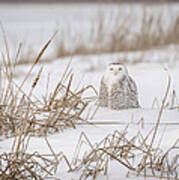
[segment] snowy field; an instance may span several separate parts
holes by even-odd
[[[179,138],[179,109],[175,108],[179,106],[179,55],[178,46],[172,45],[161,49],[151,50],[144,52],[126,52],[127,56],[132,60],[137,56],[146,60],[146,62],[126,64],[129,73],[136,82],[138,89],[141,108],[137,109],[129,109],[116,111],[105,108],[99,108],[92,120],[90,121],[96,125],[78,125],[76,129],[70,128],[61,133],[57,133],[48,136],[49,142],[56,153],[62,152],[66,155],[70,162],[73,160],[76,146],[81,133],[84,132],[90,140],[93,145],[99,142],[109,134],[116,130],[123,131],[128,123],[129,125],[127,131],[128,137],[134,137],[139,131],[146,135],[156,124],[163,98],[167,89],[168,73],[171,78],[171,85],[167,100],[168,106],[164,109],[161,119],[161,124],[155,138],[155,148],[160,141],[160,147],[165,153]],[[80,12],[78,5],[20,5],[10,5],[4,4],[0,6],[0,19],[4,26],[11,48],[21,41],[31,46],[41,47],[46,42],[55,29],[66,28],[71,24],[77,32],[81,28],[83,30],[88,29],[89,21],[100,11],[109,12],[121,8],[121,15],[126,16],[130,13],[130,9],[137,12],[139,16],[141,7],[138,5],[131,6],[125,4],[120,7],[113,5],[101,5],[90,5],[88,6],[80,5]],[[101,78],[108,63],[118,61],[118,59],[122,60],[123,52],[116,54],[106,54],[98,56],[78,56],[72,57],[71,69],[74,74],[74,80],[72,86],[74,89],[85,86],[90,85],[94,86],[98,92]],[[31,76],[24,85],[22,89],[28,94],[29,88],[37,74],[38,70],[43,66],[43,71],[38,86],[34,91],[35,95],[40,98],[46,94],[46,82],[50,74],[49,90],[54,89],[56,84],[61,77],[71,57],[66,58],[55,59],[51,62],[37,65],[33,71]],[[144,178],[131,175],[126,178],[128,170],[120,164],[113,160],[109,164],[107,177],[101,174],[96,179],[120,180],[129,179],[141,180]],[[43,154],[47,154],[51,152],[43,137],[31,137],[28,152],[32,153],[36,151]],[[68,169],[65,164],[60,164],[55,175],[46,179],[77,180],[80,176],[80,171],[68,173]],[[15,79],[18,85],[23,80],[26,73],[31,65],[19,65],[14,73],[18,76]],[[14,138],[5,139],[1,136],[0,149],[0,153],[9,152]],[[97,98],[95,94],[91,91],[87,91],[83,96],[94,96],[94,101],[87,109],[83,116],[86,117],[89,110],[94,111],[96,107],[95,102]],[[169,6],[167,5],[161,5],[164,9],[173,8],[173,14],[178,10],[178,6],[174,5]],[[173,89],[176,93],[176,97],[172,103]],[[157,5],[153,10],[160,11],[161,6]],[[53,51],[53,45],[46,50]],[[173,155],[179,155],[178,149]],[[179,175],[179,168],[176,170]],[[157,179],[155,178],[145,178],[146,179]],[[84,149],[88,149],[87,144]],[[3,47],[2,41],[0,46]],[[175,146],[179,147],[179,143]]]
[[[129,125],[128,131],[128,136],[133,137],[139,130],[145,135],[153,128],[157,120],[162,99],[165,93],[167,84],[167,73],[160,64],[140,64],[138,65],[128,65],[129,72],[136,82],[138,86],[140,103],[142,108],[138,109],[130,109],[118,111],[115,111],[104,108],[100,108],[97,112],[95,116],[91,121],[93,123],[99,123],[99,125],[80,125],[75,129],[68,129],[63,132],[48,136],[48,140],[55,151],[55,153],[62,152],[68,157],[70,161],[73,159],[76,146],[81,133],[84,132],[93,144],[100,142],[105,137],[116,130],[123,131],[128,123]],[[159,143],[161,137],[163,136],[160,147],[165,151],[175,143],[179,137],[179,124],[178,120],[179,116],[179,111],[176,109],[170,109],[166,108],[162,115],[160,127],[156,137],[156,144]],[[74,74],[75,82],[73,86],[75,89],[80,80],[80,86],[93,85],[98,91],[100,80],[103,74],[103,69],[93,72],[85,72],[85,67],[88,66],[88,62],[81,62],[78,58],[73,60],[72,66]],[[44,73],[35,92],[36,96],[41,97],[44,93],[47,76],[50,72],[51,79],[49,89],[54,88],[56,80],[61,77],[63,71],[68,63],[68,60],[57,59],[57,60],[50,64],[44,65]],[[114,161],[111,161],[108,174],[108,178],[112,180],[126,179],[127,169],[123,167]],[[43,154],[47,154],[51,152],[48,147],[44,139],[45,138],[37,138],[33,137],[30,141],[30,145],[27,152],[38,152]],[[66,165],[60,165],[55,176],[61,179],[79,179],[80,173],[67,173],[67,169]],[[175,67],[168,69],[172,79],[171,89],[175,89],[178,97],[179,88],[178,84],[179,78],[179,66],[175,66]],[[1,141],[0,152],[6,152],[10,151],[13,139],[12,138]],[[24,89],[28,92],[29,82],[31,85],[33,77],[28,80],[28,82],[24,85]],[[25,73],[27,69],[26,65],[17,67]],[[96,106],[94,104],[89,107],[92,113]],[[171,90],[170,92],[168,100],[170,108],[171,102]],[[131,179],[145,179],[141,177],[137,177],[131,175]],[[152,105],[155,98],[158,98],[158,104]],[[97,179],[106,178],[106,177],[100,175]],[[21,82],[22,78],[18,78],[16,82]],[[178,98],[174,103],[178,106]],[[85,96],[91,95],[90,90]],[[141,126],[141,117],[143,121]],[[174,154],[178,154],[177,150]]]

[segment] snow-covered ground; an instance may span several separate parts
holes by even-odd
[[[80,125],[75,129],[68,129],[63,132],[48,136],[48,139],[52,147],[55,151],[57,153],[62,151],[69,159],[71,161],[74,155],[76,145],[77,145],[80,134],[83,132],[87,135],[93,144],[97,143],[110,133],[116,130],[122,131],[129,122],[130,125],[128,130],[129,136],[133,136],[140,130],[145,135],[149,132],[156,122],[157,120],[162,99],[165,93],[167,85],[167,73],[164,69],[163,65],[154,63],[155,64],[141,63],[137,65],[128,65],[129,73],[135,80],[138,86],[140,103],[142,108],[138,109],[130,109],[118,111],[113,111],[106,108],[100,108],[91,122],[99,122],[113,123],[115,124],[91,125]],[[156,144],[158,142],[164,131],[165,131],[161,144],[161,148],[165,151],[174,144],[179,137],[179,111],[175,109],[174,110],[166,109],[163,113],[161,120],[161,125],[156,137]],[[104,65],[111,61],[106,61],[101,68],[98,68],[100,63],[98,62],[94,71],[90,72],[91,71],[85,72],[89,65],[88,61],[77,60],[79,59],[75,57],[71,64],[74,74],[74,83],[73,87],[76,88],[80,81],[80,86],[93,85],[98,91],[99,87],[99,83],[106,65]],[[57,82],[60,78],[69,60],[67,59],[58,59],[51,64],[44,65],[44,72],[35,93],[39,98],[45,93],[44,91],[46,84],[47,75],[50,74],[51,80],[49,86],[49,90],[53,89]],[[32,137],[30,143],[28,150],[30,153],[37,151],[42,154],[51,153],[43,137],[42,138]],[[109,179],[111,180],[124,179],[127,171],[126,169],[114,161],[111,162],[109,170]],[[171,90],[175,88],[178,98],[179,86],[179,66],[177,65],[169,69],[168,71],[172,79]],[[67,166],[60,166],[57,172],[56,177],[67,180],[72,178],[74,179],[78,179],[80,173],[67,173]],[[1,142],[0,152],[7,152],[11,149],[12,141],[14,139],[6,139]],[[32,75],[24,86],[24,89],[28,92],[29,83],[32,83],[33,79],[34,79]],[[21,66],[17,67],[22,71],[27,71],[28,66]],[[158,105],[156,104],[152,107],[153,102],[156,97],[159,103]],[[144,127],[141,128],[140,119],[143,118]],[[16,79],[17,82],[21,81],[24,77]],[[91,105],[91,110],[95,109],[95,105]],[[93,95],[90,91],[85,95]],[[169,103],[171,99],[171,94],[169,94]],[[141,177],[135,178],[132,179],[144,179]],[[105,178],[100,175],[98,179]],[[34,76],[35,78],[36,71],[34,71]],[[41,67],[40,64],[37,69]]]
[[[48,139],[56,154],[62,151],[68,158],[71,162],[81,132],[85,132],[93,144],[97,143],[110,133],[116,130],[122,131],[128,123],[130,125],[128,130],[129,136],[133,136],[140,130],[145,135],[149,132],[156,122],[163,97],[166,91],[168,79],[168,73],[171,77],[172,81],[169,96],[167,100],[169,104],[168,108],[164,110],[161,120],[161,125],[156,137],[157,144],[164,131],[165,131],[161,144],[161,148],[165,151],[173,145],[179,137],[179,110],[175,109],[169,109],[171,104],[172,94],[172,90],[175,90],[177,98],[174,105],[179,105],[179,60],[178,47],[170,46],[163,49],[146,51],[145,56],[141,56],[141,52],[127,53],[127,57],[132,60],[138,56],[147,60],[137,64],[127,64],[129,73],[137,83],[139,94],[139,100],[141,105],[141,109],[130,109],[118,111],[113,111],[106,108],[99,108],[95,116],[91,121],[100,123],[101,122],[111,123],[112,124],[90,125],[80,125],[75,129],[67,129],[63,132],[48,136]],[[79,13],[77,4],[73,6],[63,5],[59,6],[53,5],[0,5],[0,16],[1,20],[4,25],[8,35],[8,39],[12,40],[15,43],[22,40],[26,41],[31,45],[35,44],[41,47],[47,40],[49,36],[55,29],[68,20],[68,22],[72,21],[78,29],[80,23],[89,23],[89,14],[97,14],[100,7],[104,11],[108,11],[117,6],[111,6],[107,8],[105,5],[101,6],[96,6],[92,5],[86,7],[82,6]],[[108,63],[124,58],[122,53],[120,54],[110,54],[98,56],[79,56],[73,57],[71,67],[74,73],[74,80],[72,85],[74,89],[79,87],[78,85],[82,86],[93,85],[98,91],[101,77]],[[49,91],[52,91],[60,79],[64,70],[71,58],[66,58],[62,59],[58,59],[46,64],[41,64],[37,66],[23,88],[28,95],[29,84],[33,82],[35,75],[37,75],[39,68],[43,66],[43,72],[38,85],[33,93],[40,98],[46,93],[46,84],[49,74],[50,76]],[[122,180],[126,179],[127,170],[116,162],[112,161],[109,168],[109,180]],[[51,153],[43,137],[42,138],[32,137],[30,141],[28,152]],[[62,165],[58,169],[56,176],[64,180],[79,179],[79,173],[67,173],[67,167]],[[18,76],[15,80],[19,84],[23,79],[25,74],[28,70],[29,66],[25,65],[17,66],[16,72]],[[0,143],[0,153],[10,151],[13,138],[8,139],[3,139]],[[84,96],[94,96],[93,92],[89,90]],[[142,128],[139,122],[143,117],[144,127]],[[93,111],[97,105],[92,104],[89,108]],[[173,12],[177,10],[178,6],[172,5]],[[144,177],[134,177],[130,179],[140,180]],[[125,12],[130,13],[130,7],[126,7]],[[105,179],[105,176],[99,176],[98,180]],[[138,12],[138,6],[132,9]],[[160,10],[160,7],[157,6],[154,8]],[[158,103],[153,104],[156,98]],[[164,6],[167,10],[170,7]],[[123,14],[123,7],[120,12]],[[39,44],[39,39],[43,40]],[[77,19],[75,22],[73,18]]]

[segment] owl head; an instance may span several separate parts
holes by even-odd
[[[110,76],[112,76],[119,80],[124,78],[124,77],[128,75],[127,69],[123,64],[119,63],[110,63],[107,68],[106,71],[106,73]]]

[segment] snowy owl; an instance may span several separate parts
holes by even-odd
[[[100,86],[99,99],[99,106],[104,107],[108,107],[108,108],[116,110],[130,108],[136,108],[140,107],[138,100],[138,96],[137,87],[135,83],[131,77],[128,74],[127,68],[122,64],[120,63],[110,63],[107,68],[102,78]]]

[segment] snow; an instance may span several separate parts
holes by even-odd
[[[89,125],[80,125],[75,129],[68,129],[61,133],[57,133],[53,135],[49,135],[48,139],[56,154],[57,153],[62,152],[69,158],[70,162],[73,158],[75,150],[80,135],[83,131],[93,144],[99,142],[107,135],[117,130],[123,130],[128,123],[130,125],[128,131],[129,136],[135,135],[139,130],[143,132],[143,134],[147,134],[154,125],[156,123],[159,112],[159,107],[155,105],[152,109],[152,104],[155,97],[157,97],[160,106],[163,97],[167,86],[167,72],[162,68],[160,64],[153,64],[143,63],[136,65],[128,65],[129,72],[136,81],[138,86],[140,103],[142,108],[117,111],[110,110],[106,108],[99,108],[92,122],[115,123],[113,124]],[[160,147],[165,150],[172,146],[179,137],[179,125],[175,123],[179,123],[179,111],[175,109],[173,110],[167,109],[162,113],[161,124],[156,139],[156,143],[157,143],[165,130],[164,136]],[[102,69],[91,72],[84,72],[86,67],[88,66],[88,61],[83,62],[77,59],[73,59],[71,67],[73,68],[75,85],[76,89],[76,84],[82,77],[81,86],[92,84],[98,91],[99,88],[99,83],[103,73]],[[53,89],[56,83],[62,74],[69,60],[58,59],[51,64],[44,65],[44,73],[40,80],[40,84],[34,93],[39,97],[46,92],[42,91],[45,87],[45,81],[49,72],[52,80],[51,81],[49,89]],[[51,153],[49,148],[48,148],[44,138],[33,137],[30,141],[30,145],[27,152],[33,152],[37,151],[43,154]],[[113,161],[110,164],[109,179],[115,180],[116,179],[124,179],[127,172],[126,168],[125,168]],[[66,180],[73,178],[78,179],[80,172],[67,173],[67,167],[63,165],[60,165],[58,170],[56,176]],[[175,87],[176,92],[179,93],[179,86],[177,82],[179,81],[179,67],[177,66],[174,68],[170,68],[169,71],[172,78],[172,83],[171,88]],[[0,152],[9,152],[13,139],[6,139],[1,142]],[[25,84],[24,89],[27,89],[29,84],[33,82],[33,76],[35,77],[35,70],[32,77],[29,78],[28,83]],[[26,71],[27,66],[18,66],[22,71]],[[142,117],[144,126],[142,129],[140,121]],[[92,112],[96,107],[93,103],[91,107]],[[15,80],[18,82],[22,81],[22,77]],[[90,91],[85,95],[91,95]],[[142,179],[142,177],[134,178],[135,179]],[[39,65],[36,70],[42,66]],[[104,178],[99,176],[98,179]]]
[[[98,125],[79,125],[74,129],[70,128],[61,133],[52,134],[47,137],[55,153],[63,152],[71,162],[73,158],[75,150],[80,135],[83,131],[93,144],[99,142],[107,135],[117,130],[122,131],[129,123],[128,136],[134,136],[140,130],[145,135],[149,132],[156,122],[163,97],[166,91],[168,78],[168,73],[172,80],[170,93],[167,100],[171,105],[172,90],[176,90],[176,96],[179,97],[179,55],[177,46],[171,46],[160,49],[146,51],[144,55],[139,52],[131,52],[116,54],[109,54],[90,56],[77,56],[73,57],[71,67],[74,74],[74,80],[72,85],[74,89],[78,88],[78,85],[82,86],[93,85],[98,91],[101,78],[106,67],[109,62],[114,61],[118,59],[122,59],[125,54],[131,61],[137,57],[146,59],[137,64],[129,63],[127,66],[129,73],[137,83],[141,108],[137,109],[130,109],[118,111],[113,111],[106,108],[99,108],[95,116],[90,122],[105,123]],[[34,44],[41,47],[42,43],[39,43],[39,39],[43,39],[43,43],[48,39],[49,35],[56,27],[56,23],[59,26],[64,23],[64,16],[68,22],[75,20],[72,24],[77,27],[82,20],[85,25],[89,23],[89,17],[92,13],[97,14],[99,7],[105,12],[106,5],[95,7],[91,13],[91,7],[86,6],[82,8],[81,12],[78,11],[79,6],[71,6],[63,5],[59,6],[53,5],[34,6],[34,5],[27,6],[26,5],[0,5],[1,19],[7,30],[8,38],[15,42],[21,40],[27,41],[27,44]],[[71,58],[57,59],[49,63],[37,66],[23,87],[24,91],[28,94],[29,88],[38,72],[43,65],[43,72],[38,85],[33,93],[38,97],[42,97],[46,92],[46,84],[49,74],[50,78],[49,89],[51,92],[59,81],[70,59]],[[166,108],[163,113],[161,120],[161,125],[156,137],[156,145],[165,130],[161,146],[162,150],[166,150],[172,146],[179,137],[179,111],[175,109]],[[108,180],[121,180],[126,179],[127,169],[123,167],[113,160],[110,164]],[[28,152],[33,152],[37,151],[43,154],[51,153],[43,137],[31,137]],[[56,176],[64,180],[79,179],[80,172],[67,173],[67,167],[63,164],[59,166]],[[0,153],[10,152],[13,138],[3,139],[0,144]],[[14,80],[18,83],[22,82],[24,76],[28,70],[29,66],[25,65],[17,66],[16,73],[21,75]],[[90,108],[92,112],[96,107],[95,102],[86,110],[86,114]],[[93,92],[89,90],[84,96],[95,96]],[[130,14],[130,8],[125,9],[121,6],[121,13],[125,11]],[[127,178],[136,180],[145,179],[142,177],[134,177]],[[171,5],[174,13],[178,7]],[[114,6],[110,6],[106,11],[110,12]],[[104,175],[100,175],[97,179],[105,179]],[[137,5],[132,9],[138,12],[138,7]],[[141,127],[141,119],[143,119],[144,127]],[[158,102],[153,105],[154,99]],[[179,104],[178,98],[175,105]],[[160,11],[160,7],[155,7],[157,9]],[[86,15],[81,17],[81,13]],[[30,9],[34,9],[32,13]],[[168,71],[165,70],[167,67]]]

